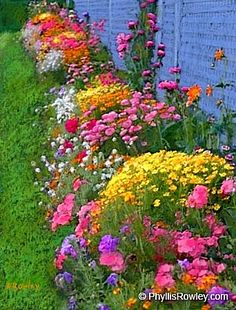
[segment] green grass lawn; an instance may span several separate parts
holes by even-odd
[[[35,70],[35,66],[25,53],[17,39],[17,35],[7,33],[0,35],[0,237],[0,310],[58,310],[64,308],[64,302],[57,291],[53,282],[55,271],[53,265],[54,251],[60,243],[62,237],[54,234],[48,230],[44,217],[44,211],[37,205],[41,198],[39,189],[33,185],[34,175],[31,165],[31,160],[37,160],[44,151],[42,144],[45,139],[45,135],[38,115],[34,113],[35,108],[45,100],[44,93],[52,86],[56,84],[53,78],[41,81]],[[18,290],[14,288],[15,283],[24,287]],[[31,125],[36,122],[35,128]]]

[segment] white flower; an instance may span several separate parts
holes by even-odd
[[[58,50],[51,49],[46,55],[44,59],[37,64],[37,68],[39,72],[40,73],[58,70],[61,66],[63,62],[63,58],[64,56],[62,51]]]

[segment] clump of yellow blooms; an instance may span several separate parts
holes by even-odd
[[[128,86],[120,83],[113,83],[108,85],[104,85],[100,82],[96,81],[93,85],[85,90],[79,91],[76,97],[77,103],[81,111],[84,112],[88,111],[91,106],[96,107],[100,112],[104,112],[112,108],[113,109],[119,107],[122,100],[127,99],[131,96],[131,92]]]
[[[155,207],[159,208],[168,201],[180,206],[184,206],[187,198],[195,185],[206,185],[215,195],[219,195],[217,189],[225,178],[233,175],[233,168],[222,158],[207,151],[191,155],[174,151],[166,151],[164,150],[154,154],[148,153],[135,158],[132,158],[125,163],[121,171],[112,178],[105,189],[101,194],[101,199],[103,206],[119,201],[123,201],[130,204],[151,204]],[[214,209],[219,209],[219,205],[214,205]]]

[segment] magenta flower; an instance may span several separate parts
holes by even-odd
[[[138,21],[129,21],[128,23],[128,27],[129,29],[133,29],[137,27],[138,25]]]
[[[145,47],[150,48],[154,47],[155,45],[153,41],[147,41],[145,45]]]
[[[169,73],[172,74],[177,74],[181,73],[181,68],[179,67],[172,67],[169,69]]]
[[[166,56],[165,55],[165,51],[163,50],[158,50],[157,52],[157,56],[162,57]]]
[[[65,128],[68,133],[76,133],[76,132],[78,128],[78,119],[76,118],[72,118],[74,119],[68,119],[65,124]]]
[[[172,91],[173,90],[178,89],[178,83],[175,81],[163,81],[159,83],[158,87],[161,89]]]

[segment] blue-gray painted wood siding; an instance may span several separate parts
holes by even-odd
[[[160,79],[172,79],[167,69],[171,66],[178,64],[182,67],[181,85],[200,84],[204,89],[208,84],[217,83],[224,74],[226,80],[236,83],[236,0],[159,0],[159,21],[162,29],[158,36],[158,40],[166,44],[166,56],[164,59],[164,66],[160,73]],[[109,47],[118,66],[122,67],[122,63],[116,52],[116,45],[115,38],[119,32],[127,32],[127,21],[134,19],[139,9],[137,0],[76,0],[76,9],[80,12],[87,10],[90,14],[93,21],[101,19],[106,19],[106,30],[102,35],[103,42]],[[219,47],[223,47],[228,58],[228,65],[226,69],[222,63],[218,64],[214,71],[211,67],[214,51]],[[204,97],[203,108],[210,113],[218,114],[219,112],[215,104],[216,99],[222,97],[221,91],[216,91],[213,98]],[[230,108],[236,110],[236,90],[235,85],[225,92],[225,101]]]

